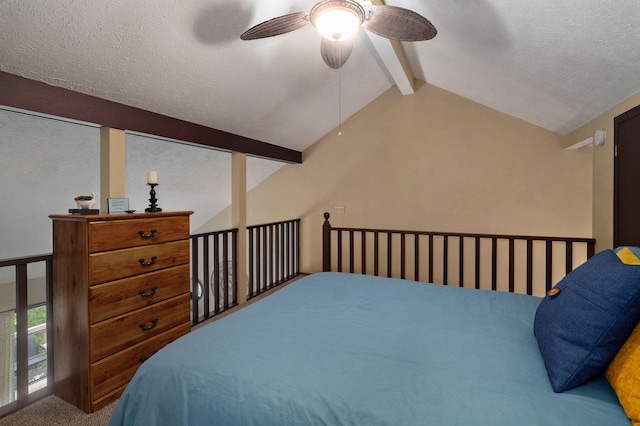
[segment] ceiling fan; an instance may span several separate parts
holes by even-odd
[[[326,64],[333,69],[338,69],[344,65],[350,56],[353,46],[353,36],[361,26],[377,35],[390,39],[401,41],[416,41],[429,40],[436,36],[437,31],[431,22],[416,12],[400,7],[385,5],[362,5],[354,0],[322,0],[313,6],[309,12],[297,12],[288,14],[271,19],[254,26],[243,33],[240,38],[244,40],[251,40],[280,35],[299,29],[310,23],[318,30],[323,37],[321,43],[321,55]]]

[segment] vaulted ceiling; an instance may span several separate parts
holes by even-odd
[[[0,71],[3,71],[277,145],[301,151],[335,128],[338,124],[397,83],[404,94],[411,76],[564,135],[640,90],[640,3],[636,0],[562,2],[547,0],[387,0],[387,4],[411,9],[431,20],[439,34],[431,41],[403,43],[399,58],[387,41],[360,29],[351,57],[341,70],[331,70],[320,57],[320,37],[311,25],[281,36],[242,42],[238,35],[253,25],[276,16],[311,9],[313,0],[140,0],[134,1],[4,0],[0,3]],[[409,74],[397,69],[404,54],[409,64]]]

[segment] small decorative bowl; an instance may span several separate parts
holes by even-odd
[[[94,206],[95,202],[95,199],[90,199],[92,200],[75,200],[78,209],[90,209]]]

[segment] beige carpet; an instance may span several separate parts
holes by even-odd
[[[51,426],[104,426],[108,423],[117,401],[108,405],[101,410],[91,414],[88,414],[54,395],[50,395],[14,413],[0,419],[0,426],[40,426],[44,425]]]
[[[45,425],[50,426],[105,426],[108,422],[117,402],[112,403],[101,410],[91,414],[86,414],[83,411],[55,396],[51,395],[40,400],[14,413],[0,419],[0,426],[41,426]]]

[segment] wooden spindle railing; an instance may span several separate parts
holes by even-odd
[[[329,213],[324,213],[325,221],[323,225],[323,271],[334,271],[367,274],[379,276],[384,264],[385,276],[450,285],[465,286],[530,294],[543,294],[555,284],[554,279],[563,276],[594,254],[595,238],[580,238],[482,234],[332,227],[329,221]],[[545,278],[543,288],[536,287],[538,273]],[[526,284],[523,290],[518,291],[515,284],[522,281]],[[557,257],[563,257],[561,268],[557,266]],[[467,278],[469,270],[474,270],[472,279]],[[441,259],[441,264],[436,264],[436,259]],[[408,266],[413,266],[411,274]],[[348,237],[343,241],[343,234]]]
[[[0,260],[0,268],[14,268],[15,274],[15,294],[14,309],[1,314],[9,316],[10,325],[13,326],[13,316],[15,312],[16,331],[0,326],[0,338],[3,354],[11,359],[15,352],[15,361],[8,363],[2,363],[0,374],[0,380],[5,391],[0,397],[0,417],[17,410],[53,392],[53,356],[54,350],[53,327],[46,326],[52,324],[52,253]],[[30,283],[33,279],[29,275],[29,265],[44,264],[45,298],[42,302],[46,307],[46,322],[43,326],[46,339],[46,356],[39,356],[37,364],[46,363],[45,374],[39,374],[30,381],[30,369],[36,368],[35,362],[29,362],[29,339],[28,310],[33,307],[28,305],[29,292],[36,290],[31,288]],[[2,320],[3,325],[8,321]],[[35,381],[42,382],[38,385]]]
[[[248,300],[299,275],[300,243],[300,219],[291,220],[255,225],[247,227],[248,249]]]
[[[238,260],[238,229],[233,229],[191,235],[192,301],[192,324],[196,324],[238,305],[238,277],[241,272],[237,270]],[[247,299],[250,299],[299,275],[300,243],[300,219],[247,226]]]
[[[237,305],[238,274],[237,267],[237,247],[238,229],[233,229],[210,232],[191,235],[192,320],[192,324],[196,324]]]

